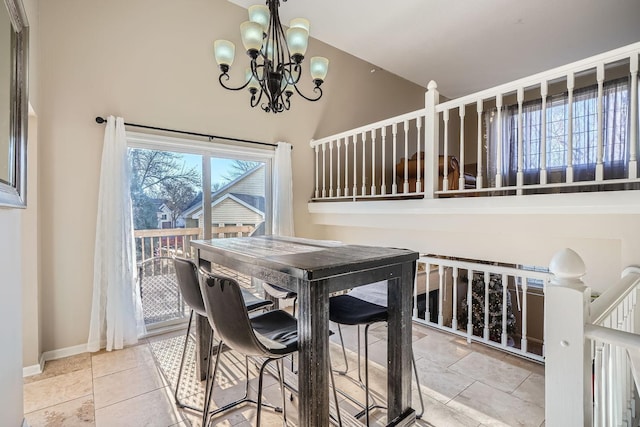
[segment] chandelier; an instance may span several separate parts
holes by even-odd
[[[216,40],[214,44],[215,57],[221,71],[219,82],[225,89],[237,91],[247,87],[251,95],[250,103],[251,107],[259,106],[266,112],[279,113],[290,109],[290,99],[294,92],[309,101],[318,101],[323,95],[321,87],[328,70],[328,59],[323,57],[312,57],[310,61],[310,72],[314,87],[314,95],[305,96],[298,87],[302,74],[302,63],[308,46],[309,28],[309,21],[303,18],[292,19],[285,34],[278,12],[280,0],[267,0],[265,5],[253,5],[248,8],[249,20],[240,25],[242,42],[250,59],[250,63],[245,72],[245,83],[238,87],[227,86],[229,71],[235,57],[235,45],[227,40]]]

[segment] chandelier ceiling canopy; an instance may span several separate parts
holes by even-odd
[[[235,45],[227,40],[216,40],[214,44],[215,57],[221,71],[219,82],[225,88],[231,90],[241,90],[247,88],[251,94],[250,107],[260,106],[265,112],[279,113],[290,109],[290,99],[294,92],[309,101],[317,101],[324,95],[320,86],[324,82],[328,69],[328,59],[323,57],[311,57],[310,62],[310,72],[314,87],[314,95],[305,96],[298,87],[302,74],[302,63],[307,49],[310,23],[305,18],[296,18],[290,21],[289,28],[284,31],[278,12],[281,0],[267,0],[266,5],[255,5],[248,7],[249,19],[240,25],[242,42],[251,62],[245,71],[245,83],[238,87],[227,86],[229,71],[235,57]]]

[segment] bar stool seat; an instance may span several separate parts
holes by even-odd
[[[341,325],[365,325],[365,398],[364,413],[360,412],[360,416],[366,415],[366,425],[369,426],[369,411],[372,407],[369,403],[368,353],[368,327],[375,323],[388,321],[388,309],[386,305],[380,305],[363,299],[359,297],[368,294],[365,290],[369,286],[374,301],[386,304],[386,300],[380,298],[380,289],[384,288],[386,292],[386,281],[370,285],[366,285],[356,289],[357,291],[352,291],[353,295],[348,294],[335,296],[329,299],[329,320],[337,324],[339,329]],[[412,363],[418,389],[422,410],[417,419],[421,418],[424,412],[424,405],[414,358],[413,351],[411,351]],[[360,339],[358,335],[358,374],[360,377]],[[344,354],[344,344],[340,331],[340,336]],[[373,408],[378,407],[374,405]]]

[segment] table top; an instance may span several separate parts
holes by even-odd
[[[303,278],[307,280],[317,280],[341,274],[378,267],[382,265],[398,264],[417,260],[419,254],[411,250],[370,246],[352,245],[344,244],[340,242],[275,236],[260,236],[202,240],[194,240],[190,244],[199,249],[216,253],[284,272],[290,275]]]

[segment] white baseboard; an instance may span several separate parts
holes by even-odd
[[[83,353],[87,352],[87,344],[81,344],[79,345],[43,352],[43,358],[45,362],[47,361],[60,359],[66,357],[72,356]]]
[[[44,369],[45,362],[75,355],[87,352],[87,344],[78,345],[44,352],[40,355],[39,364],[23,367],[23,377],[35,375],[42,373]]]
[[[34,375],[40,374],[43,372],[45,363],[44,354],[40,354],[39,362],[40,363],[29,366],[23,367],[23,377],[26,377]]]
[[[25,418],[23,418],[22,427],[30,427]]]

